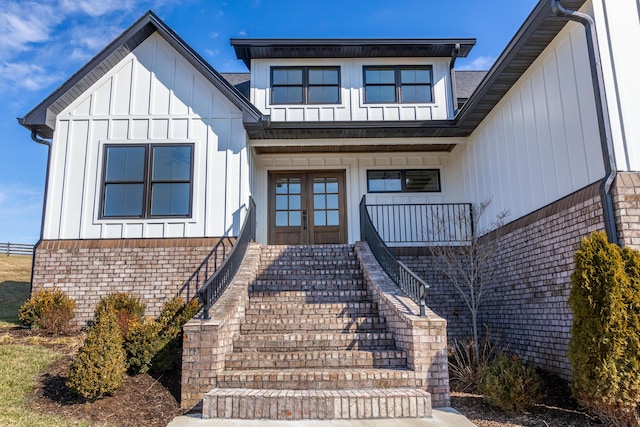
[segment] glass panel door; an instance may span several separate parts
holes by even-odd
[[[344,172],[312,172],[270,173],[269,178],[270,193],[269,244],[321,244],[346,243],[347,238],[346,229],[344,178]]]

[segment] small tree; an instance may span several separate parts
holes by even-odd
[[[432,247],[432,251],[438,258],[438,267],[451,283],[463,299],[471,315],[474,355],[476,367],[480,365],[479,354],[480,346],[479,342],[478,315],[488,283],[492,282],[495,272],[493,264],[493,259],[499,248],[500,240],[500,229],[504,224],[510,212],[506,211],[500,212],[488,228],[479,229],[481,219],[492,202],[491,198],[477,205],[472,207],[470,215],[461,214],[457,216],[456,221],[464,241],[459,244],[442,244]],[[439,225],[437,229],[430,232],[431,236],[443,236],[443,230],[450,230],[451,226],[442,218],[437,218],[431,222]],[[495,234],[491,236],[484,236],[487,232],[495,229]]]
[[[569,301],[574,317],[568,355],[573,367],[572,390],[578,401],[602,419],[607,425],[625,427],[640,426],[640,252],[626,248],[622,250],[614,244],[608,243],[606,235],[602,232],[598,232],[584,239],[575,256],[575,270],[571,277],[572,286]]]
[[[126,378],[126,354],[123,348],[122,336],[118,326],[115,310],[105,308],[99,310],[95,316],[95,322],[88,331],[87,336],[82,346],[78,351],[71,364],[68,378],[66,384],[70,389],[80,396],[92,401],[110,394],[119,388]]]

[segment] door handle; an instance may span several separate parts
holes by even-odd
[[[302,211],[302,218],[303,226],[303,230],[306,230],[307,228],[307,211],[306,209]]]

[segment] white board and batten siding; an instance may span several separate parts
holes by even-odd
[[[198,72],[159,35],[154,34],[142,43],[58,116],[53,144],[44,232],[44,239],[158,238],[210,237],[236,234],[249,194],[249,160],[246,149],[246,132],[242,126],[242,112]],[[192,218],[126,219],[99,219],[104,144],[123,144],[127,143],[192,143],[194,147]]]
[[[640,38],[640,0],[593,0],[584,8],[595,17],[602,60],[609,114],[611,121],[616,164],[618,171],[640,171],[640,114],[638,104],[640,97],[640,79],[637,74],[640,69],[640,56],[638,52],[638,42]]]
[[[454,112],[451,100],[451,83],[449,69],[450,60],[438,58],[402,58],[316,59],[303,58],[294,60],[290,59],[253,59],[251,69],[251,99],[256,106],[274,122],[289,121],[299,122],[312,121],[351,121],[410,120],[443,120],[453,118]],[[293,105],[271,104],[271,66],[338,66],[340,70],[340,104]],[[428,65],[432,67],[433,90],[434,103],[375,104],[365,104],[363,66],[393,66],[395,65],[423,66]]]
[[[467,193],[471,202],[477,204],[491,198],[492,204],[481,220],[480,229],[486,229],[500,211],[510,211],[509,221],[517,219],[601,179],[604,172],[584,29],[577,24],[569,23],[487,117],[470,137],[468,144],[457,145],[453,152],[452,166],[456,169],[452,174]]]

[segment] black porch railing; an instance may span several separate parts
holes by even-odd
[[[392,280],[408,295],[420,306],[420,316],[426,316],[426,299],[429,288],[426,282],[420,278],[395,256],[387,246],[378,233],[372,221],[367,209],[366,200],[366,196],[363,196],[360,205],[360,217],[361,239],[368,244],[374,256],[383,269]]]
[[[391,245],[420,243],[447,244],[458,244],[468,242],[473,233],[472,209],[471,204],[465,203],[447,204],[370,204],[366,206],[372,222],[381,239],[386,243]]]
[[[223,293],[232,280],[241,264],[246,253],[248,246],[251,241],[255,241],[255,233],[256,223],[255,204],[252,198],[250,198],[248,211],[244,223],[240,232],[231,251],[222,264],[206,282],[204,286],[196,292],[204,306],[203,311],[203,315],[205,319],[209,319],[209,310]]]
[[[200,265],[183,285],[180,289],[178,294],[189,302],[213,275],[217,271],[218,266],[222,264],[231,250],[234,243],[232,239],[228,237],[222,237]]]

